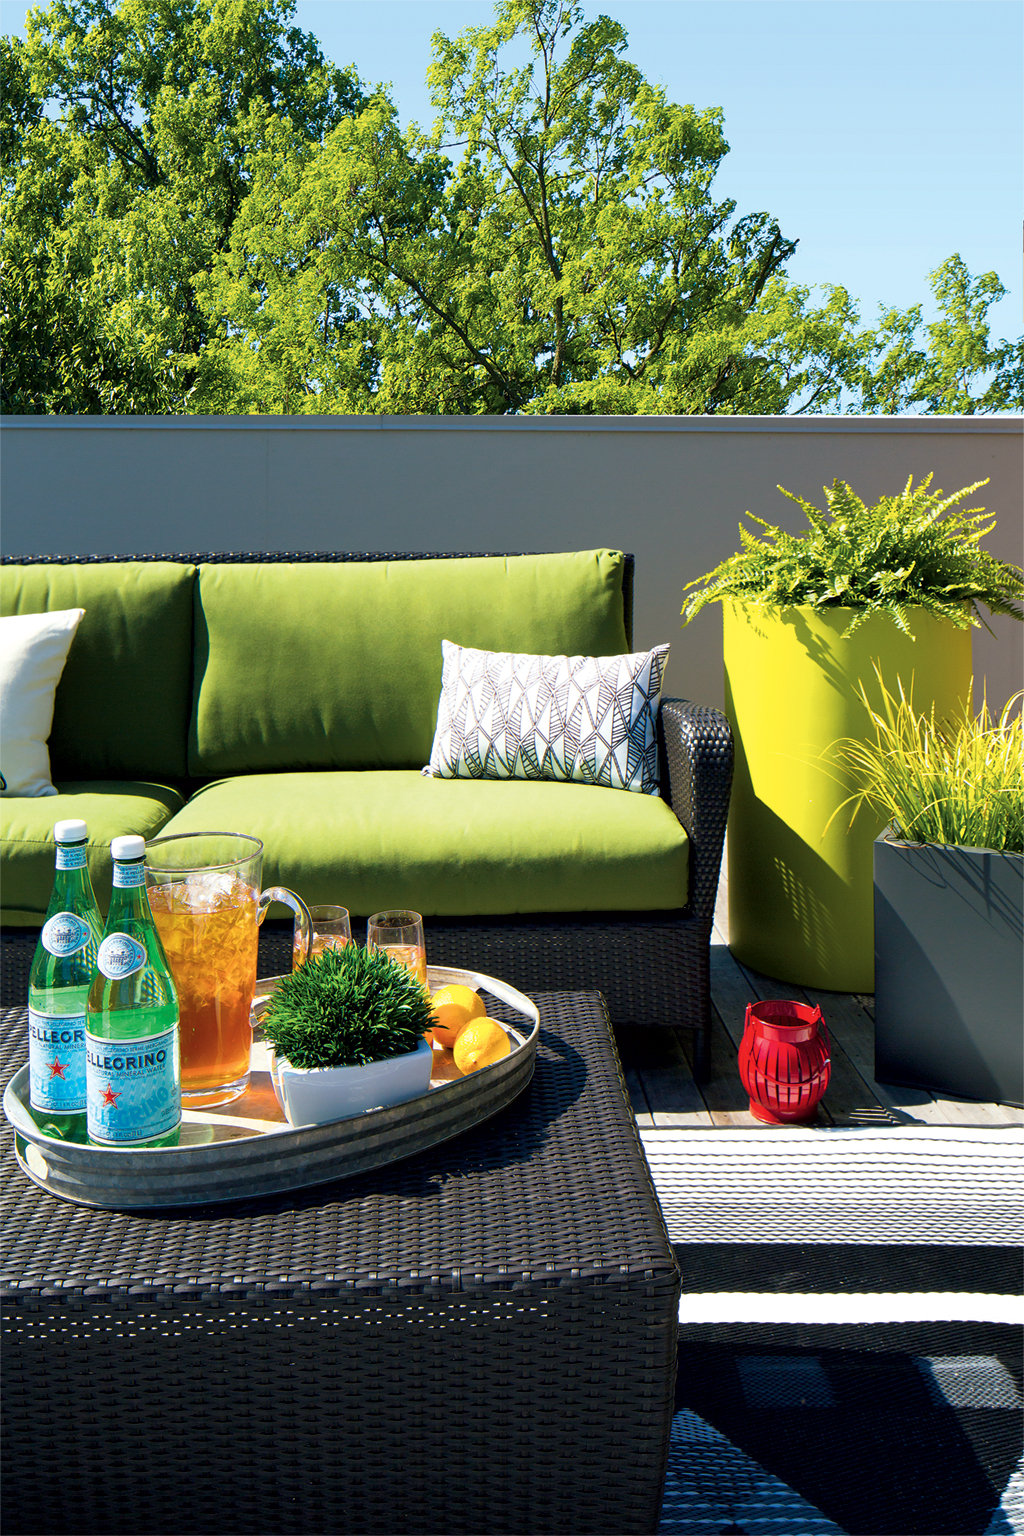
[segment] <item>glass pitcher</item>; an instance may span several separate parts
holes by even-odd
[[[263,843],[253,835],[232,833],[196,833],[159,837],[146,843],[146,885],[153,914],[179,996],[182,1106],[186,1109],[229,1102],[244,1092],[249,1084],[252,1033],[250,1012],[255,992],[259,927],[271,902],[278,900],[296,913],[297,943],[306,959],[312,931],[308,909],[295,893],[279,886],[261,890]]]

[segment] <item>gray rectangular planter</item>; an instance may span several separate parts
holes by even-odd
[[[1022,918],[1023,856],[945,845],[902,843],[883,833],[874,843],[875,995],[875,1076],[878,1081],[919,1087],[961,1098],[1018,1105],[1024,1101],[1024,922]]]

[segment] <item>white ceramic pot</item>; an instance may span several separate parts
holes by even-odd
[[[430,1043],[422,1038],[415,1050],[399,1056],[362,1065],[300,1070],[271,1052],[271,1076],[278,1101],[290,1124],[295,1127],[324,1124],[357,1115],[369,1110],[403,1103],[426,1092],[429,1088],[433,1053]]]

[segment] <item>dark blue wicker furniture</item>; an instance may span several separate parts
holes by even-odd
[[[628,1533],[657,1529],[674,1391],[679,1275],[633,1122],[605,1010],[599,994],[538,995],[542,1029],[534,1079],[519,1099],[492,1120],[416,1160],[293,1195],[144,1216],[83,1209],[45,1194],[16,1167],[9,1128],[3,1131],[3,1526],[5,1536],[244,1533],[519,1533]],[[0,1015],[4,1083],[24,1058],[25,1011]]]
[[[706,1080],[710,1059],[710,936],[732,778],[733,750],[728,722],[719,711],[680,699],[663,700],[659,718],[662,794],[689,835],[689,899],[684,909],[608,912],[531,912],[523,916],[428,917],[430,959],[433,963],[467,966],[502,978],[529,993],[538,989],[601,990],[616,1025],[667,1025],[694,1031],[694,1076]],[[167,560],[197,563],[331,562],[453,558],[446,555],[281,552],[266,554],[193,554],[91,557],[34,557],[3,562],[8,564],[101,563],[111,560]],[[35,930],[6,928],[0,936],[0,1004],[14,1007],[25,1001],[28,971],[37,936]],[[290,968],[290,932],[273,933],[268,929],[261,947],[261,974],[268,975]],[[625,556],[623,597],[625,630],[632,637],[633,558]],[[356,931],[367,914],[353,914]]]
[[[665,911],[529,912],[521,917],[482,914],[478,919],[428,918],[430,958],[437,965],[460,965],[497,975],[523,991],[600,989],[616,1025],[668,1025],[694,1032],[694,1076],[708,1078],[711,1022],[711,927],[732,779],[732,736],[724,715],[685,699],[665,699],[659,717],[663,796],[686,830],[689,842],[689,899],[684,908]],[[451,554],[317,553],[276,552],[268,554],[154,554],[102,556],[38,556],[1,562],[8,565],[103,564],[113,561],[179,561],[188,564],[265,564],[271,562],[397,561],[457,558]],[[0,1002],[5,1007],[23,1004],[37,931],[6,927],[0,935]],[[271,975],[290,967],[290,932],[267,932],[261,951],[261,975]],[[633,556],[627,555],[623,569],[623,617],[627,637],[633,637]],[[368,914],[353,914],[356,928]]]

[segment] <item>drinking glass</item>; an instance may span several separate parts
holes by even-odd
[[[423,920],[421,914],[407,910],[387,910],[372,915],[367,922],[367,948],[386,951],[392,958],[402,964],[426,987],[427,977]]]
[[[301,931],[300,947],[305,960],[312,930],[307,907],[295,893],[278,886],[261,890],[263,844],[257,837],[233,832],[168,835],[146,843],[146,891],[179,998],[182,1107],[192,1108],[229,1102],[244,1092],[249,1084],[252,1031],[250,1018],[257,973],[258,929],[272,900],[291,906]]]
[[[316,958],[327,949],[341,949],[352,940],[349,911],[345,907],[333,905],[316,905],[308,908],[313,930],[307,958]],[[293,933],[293,970],[297,970],[305,961],[302,945],[302,934],[300,916],[296,914]]]

